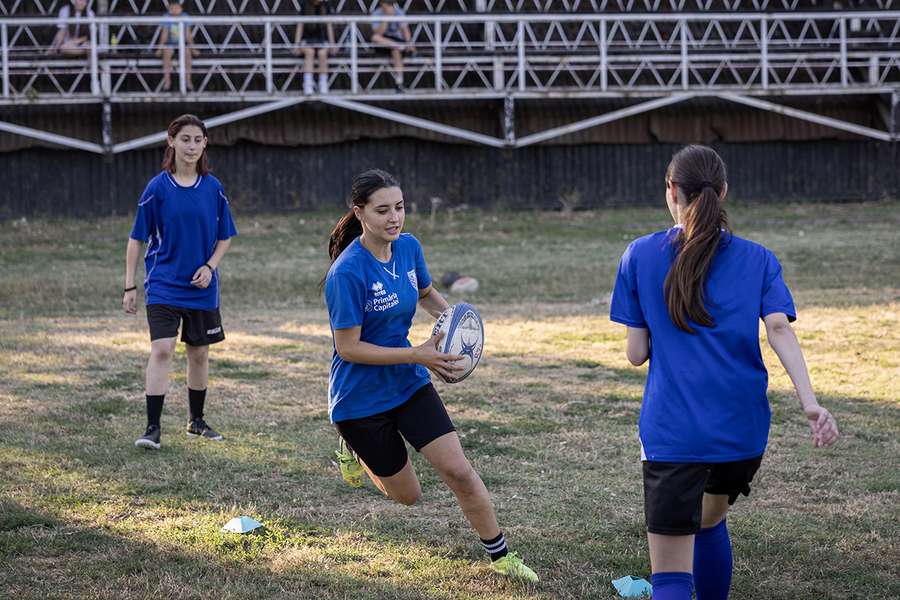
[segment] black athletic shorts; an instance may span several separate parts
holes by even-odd
[[[703,494],[727,495],[729,504],[733,504],[740,494],[749,495],[751,482],[761,463],[761,456],[740,461],[721,463],[676,463],[643,461],[644,502],[647,530],[652,533],[666,535],[688,535],[697,533],[701,528],[702,505]]]
[[[420,388],[404,403],[390,410],[372,416],[335,422],[339,433],[362,462],[378,477],[387,477],[397,474],[406,464],[408,458],[404,438],[418,451],[429,443],[455,429],[437,392],[432,384],[428,383]]]
[[[151,341],[158,339],[177,337],[180,324],[182,330],[181,341],[191,346],[204,346],[216,343],[225,339],[219,309],[209,310],[191,309],[159,304],[154,304],[146,306]]]
[[[376,53],[383,54],[390,54],[394,48],[377,44],[374,44],[373,47]],[[391,41],[404,46],[407,44],[405,38],[398,36],[394,36],[385,34],[384,37]],[[413,52],[410,49],[406,49],[402,51],[405,54],[409,54]]]

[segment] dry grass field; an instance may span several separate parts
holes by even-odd
[[[187,403],[181,346],[163,419],[163,450],[146,452],[131,446],[144,424],[142,373],[149,349],[145,316],[125,317],[119,306],[128,220],[0,222],[0,596],[12,598],[321,598],[484,599],[615,598],[609,580],[627,574],[649,577],[636,427],[646,368],[631,368],[624,356],[624,329],[608,321],[608,296],[619,256],[629,240],[667,225],[665,208],[553,213],[459,211],[440,215],[434,223],[411,214],[406,229],[421,238],[434,276],[451,269],[479,278],[482,289],[468,299],[480,307],[486,323],[486,356],[474,375],[459,385],[438,384],[469,457],[491,491],[508,541],[543,578],[534,586],[497,579],[453,498],[419,456],[413,457],[425,494],[415,508],[393,504],[370,485],[358,491],[344,485],[331,462],[337,436],[327,420],[326,388],[332,341],[317,283],[327,267],[325,240],[336,214],[241,215],[235,214],[240,232],[223,264],[223,313],[228,339],[212,349],[208,421],[227,437],[224,443],[201,443],[183,435]],[[769,449],[750,498],[740,498],[729,519],[735,551],[734,599],[900,598],[900,384],[900,204],[737,206],[730,211],[736,233],[764,243],[779,256],[798,305],[796,326],[820,400],[836,414],[844,436],[833,449],[813,449],[787,376],[765,344],[773,414]],[[226,520],[244,513],[266,524],[261,535],[220,534]],[[427,338],[431,319],[419,316],[410,336],[414,344]]]

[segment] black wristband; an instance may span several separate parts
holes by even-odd
[[[137,286],[131,286],[133,287],[125,288],[124,291],[126,293],[131,291],[135,291],[137,288]]]
[[[212,273],[214,270],[212,266],[207,263],[203,263],[205,264],[202,266],[206,266]]]

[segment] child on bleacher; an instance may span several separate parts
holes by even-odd
[[[328,93],[328,62],[329,48],[335,46],[334,30],[331,23],[323,24],[316,23],[310,24],[299,23],[296,29],[294,54],[298,56],[302,53],[304,57],[303,91],[306,96],[314,93],[313,67],[314,58],[317,53],[319,62],[318,93],[323,94]],[[328,0],[301,0],[300,13],[304,16],[326,16],[332,13]]]
[[[163,90],[168,92],[171,88],[171,78],[173,57],[179,46],[179,39],[181,28],[178,21],[171,20],[166,22],[162,25],[156,55],[163,58]],[[192,57],[198,56],[198,50],[193,47],[193,38],[189,27],[186,23],[184,27],[185,39],[185,71],[181,76],[185,78],[186,88],[191,91],[193,87],[191,80],[191,69]],[[182,0],[167,0],[167,14],[173,17],[187,16],[183,11]]]
[[[403,54],[413,52],[412,37],[408,24],[393,22],[382,22],[373,24],[372,43],[376,45],[376,50],[390,53],[394,70],[395,86],[398,92],[404,90],[404,75]],[[405,12],[392,0],[381,0],[377,9],[373,12],[373,16],[405,16]]]
[[[58,14],[58,29],[49,51],[71,56],[87,56],[90,47],[89,25],[80,23],[79,19],[95,17],[93,11],[87,8],[87,0],[71,0],[71,5],[63,5]],[[67,21],[72,18],[76,19],[73,24]]]

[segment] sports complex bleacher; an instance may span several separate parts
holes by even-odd
[[[292,53],[295,25],[324,19],[301,16],[299,0],[186,0],[180,25],[191,30],[197,55],[193,62],[190,90],[183,77],[171,92],[163,89],[162,62],[156,54],[161,24],[171,20],[161,0],[91,0],[95,18],[81,20],[89,28],[91,44],[88,56],[71,58],[48,52],[57,27],[56,14],[69,0],[14,0],[0,4],[0,50],[2,54],[2,105],[157,103],[231,103],[235,108],[234,120],[312,100],[428,128],[441,127],[385,110],[383,102],[427,100],[467,102],[496,99],[511,103],[518,100],[627,99],[620,109],[574,127],[592,126],[698,97],[711,97],[807,120],[883,141],[897,140],[900,96],[900,11],[893,0],[877,0],[851,3],[790,0],[475,0],[407,0],[399,4],[408,15],[392,19],[410,25],[415,52],[405,59],[406,89],[395,91],[388,58],[375,52],[370,39],[377,0],[338,0],[332,3],[336,42],[331,50],[328,95],[305,99],[301,91],[302,60]],[[867,127],[780,104],[779,98],[816,98],[876,96],[883,127]],[[448,132],[472,142],[501,147],[541,142],[573,131],[560,127],[526,140]],[[0,121],[6,132],[30,135],[28,131]],[[116,153],[137,146],[116,145]]]

